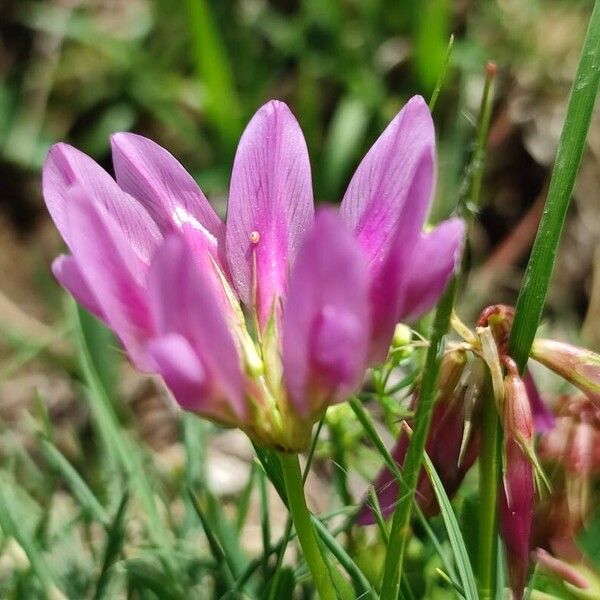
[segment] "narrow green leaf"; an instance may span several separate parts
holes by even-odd
[[[45,438],[39,438],[39,444],[43,454],[54,469],[60,474],[85,513],[105,527],[109,525],[110,519],[106,511],[80,475],[54,444]]]
[[[385,445],[374,424],[370,416],[363,406],[358,397],[354,397],[349,402],[351,407],[369,438],[376,448],[384,460],[387,467],[392,471],[398,482],[403,481],[403,476],[400,468]],[[417,502],[413,499],[413,506],[421,525],[427,533],[435,548],[449,576],[456,580],[455,572],[446,555],[447,554],[443,549],[441,544],[428,522]],[[389,533],[386,528],[386,545],[389,541]]]
[[[190,488],[188,492],[195,510],[202,524],[210,550],[217,565],[219,565],[228,588],[232,588],[235,584],[235,579],[233,574],[236,568],[231,559],[224,551],[222,546],[215,532],[209,519],[207,518],[198,498]]]
[[[441,514],[448,536],[452,549],[454,558],[464,597],[468,600],[478,600],[478,593],[477,584],[469,557],[455,513],[442,483],[429,456],[424,451],[423,458],[424,466],[433,487],[440,509]]]
[[[110,578],[110,569],[118,557],[122,550],[125,539],[125,518],[129,495],[127,489],[123,494],[114,518],[108,529],[108,533],[104,549],[101,570],[97,582],[94,600],[99,600],[105,596]]]
[[[437,382],[456,292],[456,278],[454,277],[443,294],[436,311],[429,346],[427,352],[420,393],[415,415],[415,431],[410,441],[402,470],[403,479],[399,481],[399,500],[394,512],[385,562],[381,593],[382,600],[397,600],[400,577],[402,571],[407,541],[410,529],[410,516],[431,418],[433,406],[437,393]]]
[[[353,582],[359,595],[363,594],[365,598],[377,599],[377,594],[357,565],[320,520],[318,517],[312,514],[311,519],[317,533],[322,541],[345,569]],[[277,464],[278,458],[277,454],[273,451],[255,446],[259,460],[284,503],[287,505],[287,496],[283,486],[281,465]]]
[[[545,206],[516,305],[516,311],[510,339],[510,352],[522,373],[525,368],[531,347],[540,321],[571,196],[580,165],[600,81],[600,3],[595,1],[572,87],[549,187]]]
[[[17,496],[13,485],[6,477],[0,476],[0,526],[6,537],[13,537],[26,554],[32,569],[48,596],[52,594],[57,598],[64,598],[57,585],[40,547],[36,540],[31,534],[31,521],[22,513],[20,500]]]
[[[260,467],[257,467],[256,463],[253,463],[249,474],[247,483],[244,488],[237,503],[237,511],[235,525],[235,527],[239,533],[244,526],[247,516],[250,504],[251,495],[253,490],[255,481]]]
[[[432,113],[436,107],[437,100],[447,76],[448,69],[454,46],[454,41],[455,39],[454,34],[451,34],[448,43],[445,56],[432,94],[429,103],[429,108]]]
[[[81,327],[77,307],[74,302],[70,302],[71,311],[79,358],[85,382],[89,388],[90,406],[94,420],[105,446],[113,455],[129,479],[133,490],[137,493],[147,514],[147,525],[150,536],[161,552],[167,568],[174,582],[178,580],[177,571],[177,564],[172,555],[172,542],[165,524],[158,512],[153,491],[144,469],[139,450],[121,428],[111,403],[100,380],[87,345],[87,341]]]
[[[262,469],[258,469],[258,485],[260,504],[261,528],[263,547],[263,569],[266,580],[269,575],[269,567],[268,560],[271,544],[271,532],[270,523],[269,504],[267,484],[267,478],[265,473]]]

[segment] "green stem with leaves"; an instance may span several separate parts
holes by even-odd
[[[434,321],[430,343],[427,353],[424,374],[414,420],[415,426],[403,466],[403,480],[399,481],[399,499],[393,516],[383,573],[382,587],[380,596],[382,600],[394,600],[398,599],[400,577],[408,538],[409,539],[411,510],[424,452],[425,444],[430,425],[433,406],[436,397],[438,376],[445,347],[445,342],[457,289],[456,278],[453,278],[439,302]]]
[[[303,479],[297,454],[289,454],[281,453],[280,457],[288,503],[288,507],[293,520],[304,557],[311,573],[316,588],[322,600],[336,600],[337,597],[328,567],[319,547],[304,494]]]

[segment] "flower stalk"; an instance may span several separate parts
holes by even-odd
[[[414,432],[409,444],[403,467],[404,480],[400,481],[399,501],[394,512],[385,561],[380,600],[394,600],[398,597],[400,577],[402,570],[406,547],[409,536],[411,511],[430,425],[433,407],[436,397],[438,376],[445,348],[446,334],[448,330],[457,289],[457,282],[455,276],[449,284],[438,305],[432,331],[431,339],[426,358],[423,382],[414,420],[415,424]]]
[[[335,590],[325,558],[321,551],[312,525],[310,513],[307,506],[304,494],[303,479],[297,454],[280,453],[280,458],[288,501],[288,506],[306,562],[313,578],[314,584],[322,600],[336,600],[337,596]]]
[[[479,494],[480,498],[479,517],[479,554],[478,575],[479,595],[482,600],[490,599],[495,597],[497,537],[498,525],[498,488],[500,480],[501,464],[501,450],[502,430],[495,402],[488,385],[488,392],[484,398],[481,443],[481,452],[479,460]]]

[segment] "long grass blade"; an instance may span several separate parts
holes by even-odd
[[[40,438],[39,443],[42,452],[50,464],[62,478],[71,491],[73,495],[87,515],[104,526],[108,526],[110,522],[109,515],[77,471],[54,444],[45,438]]]
[[[381,594],[382,600],[397,600],[400,578],[403,567],[407,541],[410,529],[410,517],[427,435],[430,424],[432,411],[437,391],[437,381],[456,293],[456,278],[453,278],[438,304],[431,334],[430,345],[427,351],[420,396],[415,415],[415,430],[409,444],[402,470],[403,479],[399,481],[399,500],[394,512],[384,568]]]
[[[94,600],[99,600],[106,596],[107,587],[110,580],[110,569],[117,559],[123,548],[125,540],[125,514],[126,516],[129,497],[129,493],[127,489],[122,497],[113,520],[108,529],[108,533],[104,549],[102,564],[95,591]]]
[[[462,585],[462,593],[467,600],[478,600],[478,591],[477,584],[473,570],[457,519],[449,499],[442,482],[429,456],[424,452],[423,459],[423,463],[435,493],[440,508],[440,512],[446,529],[452,550],[459,578]]]

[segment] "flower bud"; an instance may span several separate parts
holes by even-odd
[[[507,360],[508,373],[504,380],[505,396],[502,414],[502,419],[504,430],[504,453],[505,465],[503,485],[500,491],[500,528],[506,551],[511,589],[515,598],[522,598],[527,574],[534,501],[534,474],[531,460],[533,432],[533,419],[524,383],[519,376],[513,361]]]
[[[533,344],[530,356],[534,359],[555,372],[580,389],[596,404],[600,406],[600,355],[586,349],[553,340],[537,339]]]
[[[465,352],[455,351],[445,354],[440,371],[438,399],[433,409],[432,418],[426,449],[449,495],[453,495],[477,457],[479,446],[479,431],[475,428],[465,441],[465,397],[469,388],[469,382],[463,385],[466,361]],[[387,467],[382,469],[374,483],[382,514],[386,517],[392,513],[398,497],[398,483],[392,471]],[[439,509],[434,491],[423,468],[420,473],[416,493],[417,502],[426,515],[436,515]],[[398,466],[402,467],[408,446],[408,438],[403,431],[392,451],[392,455]],[[358,516],[358,524],[365,525],[375,523],[375,518],[367,500]],[[416,395],[412,405],[419,401]],[[480,373],[479,369],[468,372]]]
[[[600,443],[600,411],[590,399],[581,393],[576,396],[564,395],[559,398],[556,425],[553,429],[541,436],[539,447],[540,456],[543,460],[563,467],[556,474],[555,491],[546,510],[548,514],[543,525],[545,537],[553,544],[559,541],[564,545],[573,545],[577,535],[589,515],[590,509],[590,493],[594,483],[593,477],[600,473],[600,454],[598,450]]]
[[[478,327],[490,327],[498,348],[499,354],[506,354],[508,341],[514,317],[514,308],[506,305],[499,304],[488,307],[481,312],[477,323]]]

